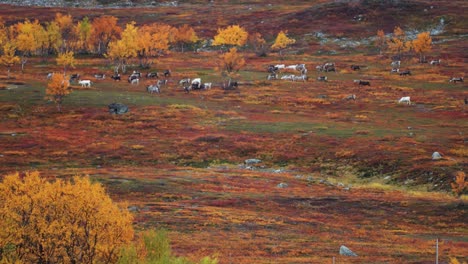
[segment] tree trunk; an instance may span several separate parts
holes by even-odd
[[[8,67],[7,70],[7,78],[10,79],[10,67]]]

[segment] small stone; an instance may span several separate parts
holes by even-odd
[[[434,152],[432,155],[432,160],[437,160],[442,159],[442,157],[440,153],[438,152]]]
[[[351,256],[355,257],[358,256],[357,254],[352,251],[347,247],[343,245],[340,248],[339,253],[340,255],[347,256]]]
[[[288,184],[284,183],[281,183],[276,186],[279,188],[284,188],[288,187]]]

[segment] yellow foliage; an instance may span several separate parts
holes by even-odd
[[[46,49],[50,49],[55,51],[59,51],[59,50],[63,44],[63,39],[61,34],[60,31],[59,25],[55,21],[51,21],[51,22],[46,23],[46,29],[45,29],[47,41],[44,46]]]
[[[86,177],[74,177],[72,181],[57,180],[50,182],[40,177],[38,172],[31,172],[21,177],[18,173],[6,176],[0,186],[0,249],[10,244],[16,248],[13,252],[5,252],[2,256],[4,262],[8,258],[17,259],[24,263],[113,263],[117,261],[120,248],[130,242],[133,237],[132,216],[127,210],[120,208],[114,204],[101,185],[92,182]]]
[[[73,29],[75,37],[77,38],[73,44],[74,48],[76,49],[80,49],[86,51],[91,51],[92,49],[92,39],[91,41],[92,27],[91,23],[88,18],[89,17],[84,17],[81,21],[77,22]]]
[[[214,38],[213,44],[211,44],[215,46],[220,45],[230,45],[241,46],[245,45],[246,42],[248,38],[248,32],[244,29],[238,25],[231,25],[224,29],[218,29],[218,33]]]
[[[26,19],[24,22],[18,22],[15,26],[15,30],[16,34],[15,43],[18,50],[23,52],[23,54],[35,53],[44,43],[45,39],[44,38],[45,34],[44,28],[40,25],[38,19],[32,22]]]
[[[136,57],[138,53],[139,44],[139,40],[140,36],[139,37],[138,29],[135,25],[135,22],[131,22],[126,25],[125,29],[122,33],[121,39],[110,42],[109,45],[108,52],[104,55],[117,63],[116,68],[122,67],[122,69],[125,73],[125,69],[128,59]]]
[[[287,37],[286,34],[287,34],[287,30],[286,32],[282,31],[280,31],[277,36],[275,42],[271,47],[272,49],[277,50],[281,50],[285,48],[290,45],[295,43],[295,40]]]
[[[397,26],[394,30],[393,37],[387,41],[387,44],[390,50],[390,51],[394,52],[400,56],[402,52],[407,51],[410,49],[411,45],[411,41],[406,41],[406,37],[405,33],[401,28]]]
[[[64,67],[64,74],[66,73],[66,69],[69,67],[74,67],[75,65],[75,63],[74,52],[70,51],[69,52],[59,53],[59,54],[56,60],[58,65],[60,65]]]
[[[53,74],[51,80],[48,84],[46,90],[46,98],[53,101],[57,104],[58,111],[61,111],[61,105],[63,98],[71,92],[69,88],[70,84],[68,80],[66,79],[64,75],[58,74]]]
[[[16,47],[11,43],[7,42],[3,47],[3,53],[0,57],[0,63],[8,68],[8,74],[9,72],[11,67],[15,64],[20,62],[20,58],[17,56],[15,56]]]

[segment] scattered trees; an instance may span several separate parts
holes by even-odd
[[[280,56],[282,55],[282,50],[283,50],[290,45],[295,43],[295,40],[288,37],[287,36],[287,31],[280,31],[278,34],[274,43],[271,47],[274,50],[279,50]]]
[[[116,263],[120,254],[120,248],[130,243],[134,234],[132,226],[132,217],[128,210],[120,207],[113,202],[100,184],[93,183],[86,177],[74,177],[71,181],[57,180],[50,182],[41,177],[37,171],[21,176],[17,173],[6,176],[0,186],[0,262],[7,263]]]
[[[46,98],[55,102],[58,111],[61,112],[61,107],[63,99],[65,96],[71,93],[71,91],[69,88],[70,84],[69,82],[65,77],[65,75],[59,74],[53,74],[51,79],[47,86],[46,91]]]

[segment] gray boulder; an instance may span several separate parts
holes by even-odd
[[[288,187],[288,184],[286,183],[280,183],[276,186],[279,188],[284,188]]]
[[[432,160],[438,160],[442,159],[442,157],[440,153],[438,152],[434,152],[432,155]]]
[[[354,257],[358,256],[357,254],[352,251],[347,247],[343,245],[340,247],[339,254],[345,256],[350,256]]]
[[[262,162],[261,160],[257,159],[247,159],[243,162],[247,165],[252,165],[257,164]]]
[[[128,106],[125,105],[120,103],[113,103],[108,105],[109,111],[109,113],[114,114],[123,114],[128,112],[129,111]]]

